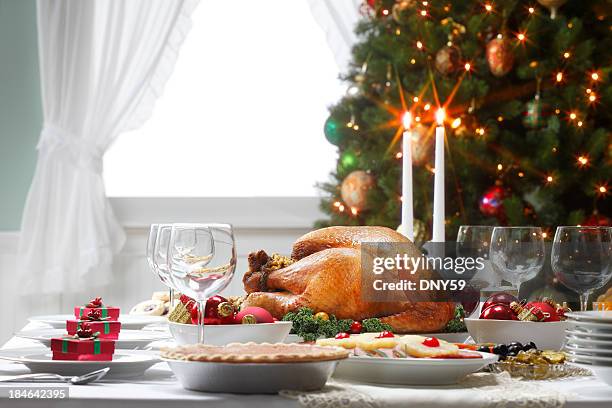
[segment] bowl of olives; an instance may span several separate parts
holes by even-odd
[[[542,349],[559,350],[562,348],[565,338],[565,330],[568,324],[564,321],[548,322],[539,322],[511,320],[477,319],[467,317],[464,321],[471,337],[477,343],[509,344],[513,342],[519,342],[523,345],[528,344],[532,342]]]

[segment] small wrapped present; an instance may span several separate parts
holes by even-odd
[[[51,340],[52,360],[59,360],[97,361],[111,361],[115,350],[115,341],[108,339],[99,339],[95,333],[88,332],[89,337],[82,337],[84,330],[80,329],[77,335],[71,336],[67,336],[60,338],[54,338]]]
[[[76,319],[80,319],[84,316],[88,315],[90,311],[95,310],[99,310],[103,319],[107,318],[112,321],[116,321],[119,319],[120,309],[117,307],[107,306],[102,303],[102,299],[99,297],[94,298],[90,302],[83,306],[75,306],[74,310],[74,314]]]

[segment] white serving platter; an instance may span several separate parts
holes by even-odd
[[[408,385],[440,385],[455,384],[467,375],[475,372],[498,360],[498,356],[493,354],[480,352],[482,359],[444,359],[422,358],[384,358],[364,356],[351,356],[347,359],[340,361],[333,377],[355,381],[379,384]]]
[[[115,342],[115,349],[142,349],[146,347],[151,343],[155,341],[171,339],[171,336],[167,333],[153,331],[135,330],[121,330],[118,338]],[[34,329],[15,333],[16,336],[37,341],[50,348],[51,339],[61,337],[66,335],[66,329],[61,329],[46,328],[44,329]]]
[[[163,316],[143,316],[127,315],[121,314],[118,320],[122,323],[121,327],[122,329],[137,330],[141,329],[146,326],[154,324],[160,324],[167,323],[167,318]],[[67,320],[74,320],[75,316],[71,314],[58,314],[54,315],[49,315],[35,316],[28,318],[29,321],[47,324],[53,328],[65,329]]]
[[[612,311],[585,311],[581,312],[571,312],[564,314],[571,320],[597,322],[608,323],[612,324]]]
[[[43,351],[39,348],[21,348],[19,349],[0,350],[0,360],[7,360],[22,364],[29,368],[32,373],[53,373],[66,376],[74,376],[81,375],[108,367],[110,370],[104,379],[114,379],[133,378],[142,376],[147,369],[160,361],[159,357],[153,353],[142,351],[120,351],[115,353],[112,361],[78,361],[52,360],[52,354],[48,351]]]

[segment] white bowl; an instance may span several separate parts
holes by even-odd
[[[536,322],[522,321],[467,318],[464,320],[469,333],[476,343],[486,343],[507,344],[515,341],[523,343],[527,343],[533,341],[539,349],[547,349],[560,350],[563,345],[565,337],[565,330],[568,326],[567,322],[563,321],[553,322]]]
[[[204,325],[204,340],[206,344],[217,345],[224,345],[230,343],[237,342],[244,343],[249,342],[262,343],[266,342],[271,343],[283,342],[289,333],[292,327],[292,322],[280,321],[273,323],[244,324],[226,325]],[[169,322],[170,331],[175,340],[178,345],[185,345],[198,343],[198,325]]]
[[[214,392],[248,394],[265,394],[276,393],[282,390],[288,390],[311,391],[321,389],[330,377],[338,364],[338,360],[308,362],[286,363],[258,363],[254,364],[240,363],[229,363],[186,361],[163,359],[169,365],[184,389],[206,392]]]

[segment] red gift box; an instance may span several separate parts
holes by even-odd
[[[89,326],[89,327],[93,333],[97,332],[99,333],[98,337],[102,339],[117,339],[120,331],[121,325],[120,321],[114,321],[108,320],[104,321],[78,320],[67,320],[66,324],[66,328],[69,335],[74,335],[80,329],[81,329],[84,323]]]
[[[91,310],[100,310],[102,318],[110,318],[109,320],[113,321],[117,321],[119,319],[120,309],[117,307],[106,306],[96,307],[79,306],[75,306],[74,311],[75,318],[79,319],[83,316],[87,316]]]
[[[93,338],[55,338],[51,339],[51,348],[53,355],[52,360],[68,360],[91,361],[111,361],[115,348],[115,344],[114,340]]]

